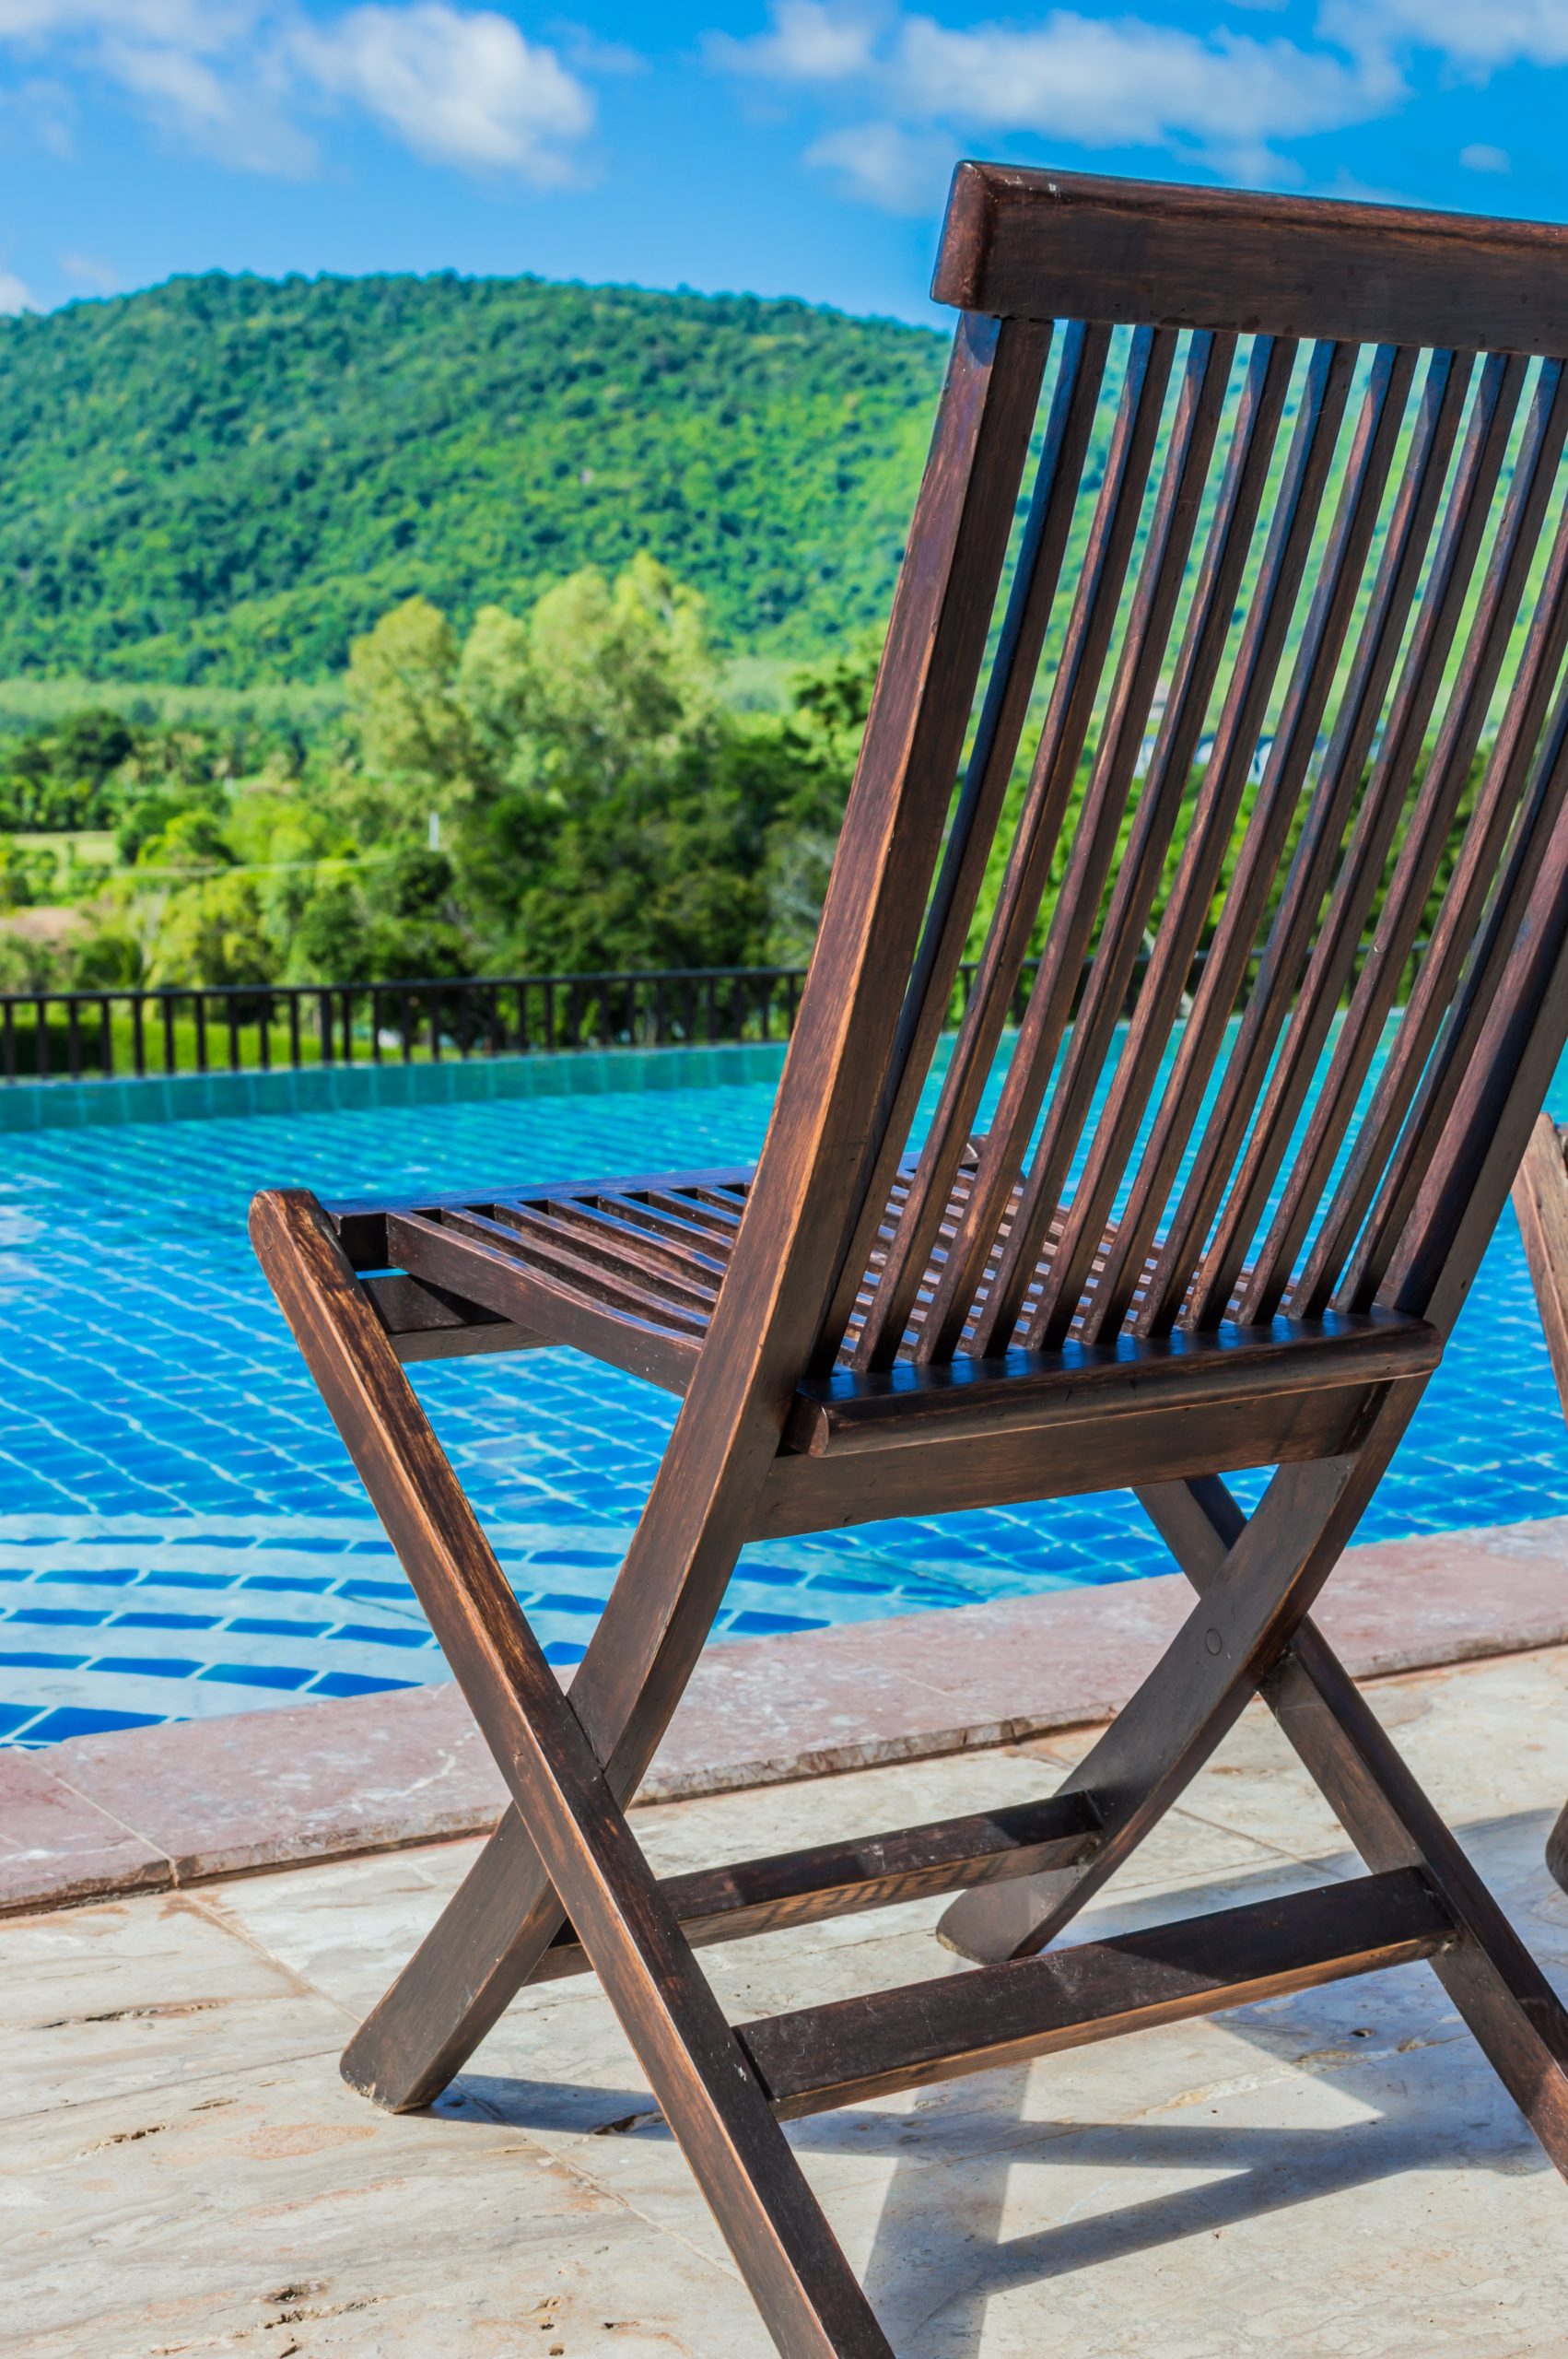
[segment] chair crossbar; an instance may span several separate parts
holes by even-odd
[[[779,2118],[790,2118],[1246,2004],[1436,1954],[1455,1940],[1453,1922],[1418,1869],[1396,1870],[1015,1960],[743,2024],[736,2033]]]
[[[1442,1337],[1425,1322],[1386,1313],[1354,1319],[1341,1316],[1308,1331],[1285,1319],[1263,1328],[1177,1338],[1175,1347],[1071,1345],[1057,1353],[1017,1352],[994,1361],[971,1360],[933,1367],[899,1367],[879,1377],[843,1372],[802,1381],[784,1434],[786,1445],[813,1456],[1025,1429],[1040,1433],[1161,1407],[1201,1406],[1317,1391],[1344,1391],[1432,1371],[1442,1358]]]
[[[884,1834],[863,1837],[663,1879],[660,1890],[686,1940],[696,1948],[1072,1865],[1088,1855],[1098,1837],[1098,1818],[1088,1796],[1066,1795]],[[570,1924],[560,1929],[531,1978],[539,1983],[587,1971],[590,1964]]]

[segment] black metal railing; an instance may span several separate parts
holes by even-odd
[[[794,1028],[804,967],[725,967],[295,986],[223,985],[0,994],[0,1082],[181,1074],[536,1054],[594,1048],[688,1046],[784,1041]],[[963,1013],[977,968],[971,961],[963,967],[954,998],[954,1019]],[[1036,962],[1029,961],[1014,997],[1021,1012]]]
[[[442,1061],[616,1047],[649,1048],[784,1041],[793,1029],[806,969],[793,966],[708,968],[289,986],[228,985],[0,994],[0,1083]],[[960,968],[949,1013],[956,1024],[967,1003],[978,966],[970,960]],[[1014,1022],[1022,1017],[1040,962],[1024,961],[1012,1001]],[[1147,963],[1147,946],[1129,980],[1128,1005],[1135,1002]],[[1194,960],[1188,986],[1195,989],[1205,959],[1201,950]],[[1410,962],[1412,973],[1425,944],[1417,944]]]
[[[227,1071],[462,1059],[619,1046],[648,1047],[782,1040],[793,1028],[803,968],[715,968],[292,986],[194,985],[154,989],[26,992],[0,995],[0,1080],[164,1075]]]

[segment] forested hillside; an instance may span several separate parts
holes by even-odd
[[[449,276],[268,280],[215,275],[0,323],[0,672],[217,683],[320,679],[344,667],[352,638],[412,593],[427,594],[462,626],[486,600],[521,608],[552,582],[590,562],[613,571],[646,549],[703,593],[719,646],[806,654],[884,615],[943,363],[936,334],[787,302]]]

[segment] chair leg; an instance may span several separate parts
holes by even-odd
[[[313,1350],[333,1385],[329,1404],[346,1420],[357,1461],[445,1653],[505,1778],[560,1909],[563,1903],[784,2359],[892,2359],[889,2348],[741,2048],[712,1995],[605,1778],[591,1742],[531,1632],[459,1485],[322,1220],[306,1198],[268,1209],[285,1310],[310,1332]]]
[[[1548,1842],[1546,1857],[1549,1869],[1556,1882],[1568,1892],[1568,1804],[1555,1824]]]
[[[1340,1550],[1335,1513],[1348,1494],[1358,1460],[1345,1456],[1281,1468],[1224,1559],[1223,1570],[1149,1676],[1059,1790],[1087,1794],[1099,1814],[1105,1837],[1082,1865],[1012,1884],[978,1888],[962,1895],[941,1919],[940,1938],[965,1956],[989,1963],[1035,1954],[1047,1943],[1140,1844],[1235,1723],[1289,1640]]]
[[[1419,1866],[1458,1929],[1457,1941],[1430,1963],[1557,2168],[1568,2177],[1568,2013],[1316,1626],[1309,1618],[1262,1685],[1262,1696],[1372,1872]],[[1140,1492],[1141,1500],[1201,1596],[1218,1580],[1245,1519],[1224,1485],[1214,1479]],[[1553,1842],[1568,1836],[1566,1812]]]
[[[350,2084],[391,2111],[410,2110],[434,2102],[525,1983],[563,1921],[564,1912],[515,1806],[510,1806],[442,1917],[344,2051],[343,2071]],[[698,1656],[739,1552],[744,1513],[702,1518],[695,1536],[680,1528],[691,1507],[689,1490],[661,1473],[621,1574],[572,1685],[573,1708],[593,1744],[617,1802],[628,1802],[644,1774]],[[254,1244],[319,1390],[412,1577],[426,1540],[421,1519],[402,1509],[363,1406],[366,1370],[399,1401],[417,1473],[433,1496],[454,1494],[467,1513],[467,1503],[315,1200],[305,1191],[273,1191],[258,1199],[252,1224]]]
[[[553,1939],[565,1912],[515,1805],[509,1804],[489,1839],[433,1927],[345,2047],[341,2061],[342,2077],[357,2091],[392,2113],[414,2110],[433,2104],[505,2013]]]

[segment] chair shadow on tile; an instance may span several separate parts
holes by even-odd
[[[1428,1966],[1417,1964],[1308,1989],[1213,2018],[1254,2052],[1210,2083],[1164,2093],[1150,2052],[1149,2108],[1122,2118],[1095,2118],[1093,2084],[1073,2115],[1041,2115],[1055,2065],[1093,2076],[1095,2047],[938,2085],[901,2110],[860,2107],[797,2122],[790,2135],[835,2213],[832,2163],[842,2158],[892,2162],[869,2236],[854,2240],[867,2293],[903,2359],[950,2359],[979,2350],[988,2303],[1002,2295],[1418,2172],[1550,2173],[1550,2164],[1501,2093]],[[673,2142],[646,2089],[467,2074],[439,2102],[443,2118],[484,2120],[575,2142],[601,2136]],[[1550,1971],[1568,1956],[1568,1901],[1548,1879],[1541,1853],[1551,1813],[1533,1810],[1467,1826],[1466,1838],[1514,1908],[1527,1908]],[[1296,2075],[1331,2084],[1343,2118],[1310,2128],[1192,2118],[1201,2107],[1229,2107],[1258,2089],[1287,2091]],[[1175,1911],[1169,1893],[1096,1913],[1094,1932],[1103,1938]],[[1101,2183],[1121,2171],[1213,2176],[1106,2203]],[[1354,1870],[1349,1854],[1304,1864],[1291,1882],[1304,1887]],[[1138,2103],[1137,2049],[1121,2051],[1122,2084]],[[1219,1907],[1245,1899],[1263,1877],[1228,1881]],[[1034,2205],[1046,2222],[1019,2235],[1008,2227]],[[1557,1936],[1539,1943],[1543,1919]]]

